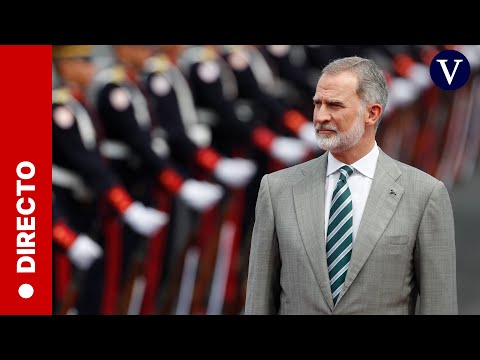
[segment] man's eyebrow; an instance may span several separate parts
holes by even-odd
[[[325,102],[330,105],[343,105],[343,101],[336,99],[326,99]]]
[[[342,105],[344,104],[342,100],[334,99],[326,99],[323,101],[329,105]],[[320,99],[315,97],[312,98],[314,99],[312,99],[314,103],[319,103],[320,101]]]

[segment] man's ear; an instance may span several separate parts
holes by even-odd
[[[365,122],[367,126],[373,126],[377,123],[381,116],[383,112],[382,106],[379,104],[373,104],[367,107],[367,117]]]

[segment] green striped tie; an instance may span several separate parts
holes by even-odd
[[[347,180],[354,170],[351,166],[345,165],[340,170],[340,176],[332,196],[331,206],[327,231],[327,237],[326,246],[328,271],[330,279],[330,283],[334,304],[336,304],[339,295],[342,290],[351,256],[352,251],[353,231],[353,214],[351,193],[348,186]]]

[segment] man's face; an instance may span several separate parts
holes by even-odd
[[[115,45],[114,47],[120,59],[127,64],[135,67],[136,68],[141,69],[148,58],[152,56],[154,52],[153,48],[146,45]]]
[[[357,82],[356,76],[349,72],[343,72],[335,75],[325,75],[321,77],[317,85],[316,92],[314,98],[314,112],[313,119],[318,143],[319,147],[325,150],[335,152],[339,152],[347,150],[355,146],[363,136],[365,132],[365,125],[366,109],[356,92]]]
[[[61,60],[59,63],[59,68],[61,72],[62,77],[69,82],[71,82],[85,88],[91,83],[95,74],[96,69],[94,63],[90,57],[86,57],[84,58],[74,58]]]

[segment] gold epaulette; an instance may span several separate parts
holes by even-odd
[[[172,65],[171,61],[169,59],[165,54],[159,54],[149,59],[148,60],[148,64],[146,67],[148,68],[149,72],[162,73],[169,69]]]
[[[111,71],[109,75],[111,76],[111,81],[114,83],[118,84],[122,83],[127,80],[127,75],[125,69],[122,65],[115,65],[110,69]]]
[[[203,61],[216,60],[218,57],[218,53],[212,47],[208,46],[204,46],[201,50],[200,57],[201,61]]]
[[[71,97],[70,91],[66,88],[58,88],[52,90],[52,103],[63,104],[67,103]]]
[[[232,53],[243,49],[245,47],[242,45],[222,45],[221,47],[221,51],[222,53],[227,55]]]

